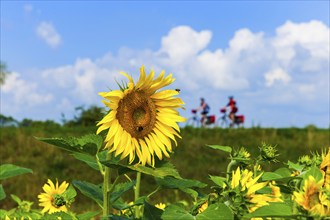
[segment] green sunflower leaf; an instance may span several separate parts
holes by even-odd
[[[36,137],[37,140],[47,143],[70,152],[88,154],[93,156],[96,155],[103,144],[103,139],[101,136],[93,134],[89,134],[78,138],[74,137],[60,138],[46,138]]]
[[[216,176],[208,175],[210,176],[210,180],[212,181],[217,185],[223,188],[224,188],[225,185],[227,185],[226,182],[226,178],[224,177]]]
[[[99,185],[95,185],[95,184],[83,181],[79,181],[75,180],[74,182],[73,180],[73,185],[77,188],[78,188],[81,193],[86,196],[92,199],[101,207],[102,207],[103,203],[103,196],[102,187]]]
[[[129,167],[130,169],[159,178],[163,178],[167,176],[172,176],[179,179],[181,178],[178,172],[175,168],[173,164],[169,162],[163,162],[165,163],[161,163],[160,166],[153,168],[140,165],[130,166]]]
[[[213,219],[230,220],[234,220],[234,215],[230,208],[225,205],[226,204],[220,203],[216,203],[211,205],[204,211],[196,216],[196,220],[209,220]]]
[[[285,178],[286,177],[291,177],[292,172],[291,171],[291,170],[285,167],[280,167],[282,168],[277,168],[279,169],[275,170],[275,174],[276,173],[280,175]]]
[[[140,172],[145,174],[160,178],[163,178],[167,176],[172,176],[176,178],[181,178],[178,172],[175,168],[174,165],[169,162],[165,162],[158,164],[160,165],[154,168],[141,165],[138,164],[134,165],[129,165],[119,164],[119,161],[109,160],[107,161],[101,161],[101,163],[108,167],[116,169],[118,169],[119,174],[123,174],[132,171]]]
[[[75,197],[76,197],[77,193],[73,186],[70,184],[66,191],[64,192],[63,196],[71,203],[73,202]]]
[[[297,171],[302,172],[303,168],[304,170],[304,165],[300,165],[299,163],[294,163],[290,161],[289,160],[287,164],[288,166],[288,167]]]
[[[56,212],[51,214],[47,214],[42,217],[43,220],[51,220],[58,219],[60,217],[62,219],[70,219],[74,220],[78,219],[76,217],[69,214],[61,211],[62,212]]]
[[[19,197],[13,194],[11,194],[11,198],[19,205],[21,205],[22,201]]]
[[[212,145],[206,145],[206,146],[211,148],[213,149],[220,150],[225,152],[230,153],[232,152],[232,148],[229,146]]]
[[[260,217],[266,218],[267,217],[276,218],[276,217],[288,219],[296,219],[293,217],[292,208],[289,204],[285,203],[269,203],[269,205],[260,207],[255,211],[244,216],[243,219],[248,219]]]
[[[6,198],[6,194],[3,188],[2,184],[0,184],[0,200],[2,200]]]
[[[161,217],[161,219],[166,220],[174,220],[172,219],[181,220],[196,220],[195,216],[194,216],[187,211],[181,206],[173,204],[166,207],[166,208]]]
[[[265,181],[275,181],[284,182],[288,182],[297,177],[289,176],[291,175],[291,171],[287,168],[280,168],[273,172],[264,172],[262,176],[262,180]]]
[[[276,180],[284,178],[280,175],[276,173],[272,172],[265,172],[264,174],[263,172],[262,179],[263,181]]]
[[[180,188],[203,188],[207,186],[208,185],[197,180],[185,179],[179,179],[169,176],[167,176],[163,178],[156,178],[157,183],[158,183],[164,187],[169,188],[175,189]]]
[[[108,217],[109,220],[131,220],[131,218],[125,216],[121,216],[112,214],[111,213]]]
[[[85,212],[87,213],[79,214],[76,216],[78,220],[87,220],[94,219],[92,218],[100,214],[100,212]]]
[[[115,187],[114,191],[112,193],[111,191],[110,198],[110,202],[112,203],[114,202],[119,198],[126,192],[133,188],[135,185],[135,181],[131,181],[133,182],[128,182],[116,184]]]
[[[11,164],[4,164],[0,166],[0,180],[2,180],[19,175],[27,173],[32,173],[34,172],[30,169],[18,166]]]
[[[161,219],[161,216],[163,212],[163,210],[159,209],[158,208],[154,206],[149,204],[150,203],[145,202],[144,205],[144,211],[143,215],[142,220],[156,220]]]
[[[205,183],[200,182],[196,180],[184,179],[177,179],[173,177],[169,176],[167,176],[163,178],[156,178],[156,182],[161,186],[165,188],[176,189],[178,189],[192,196],[193,198],[197,198],[198,196],[198,192],[192,188],[203,188],[207,186]]]
[[[99,171],[99,166],[97,162],[95,157],[88,154],[78,153],[73,153],[72,156],[76,158],[76,159],[81,161],[85,163],[89,166],[95,170]]]
[[[129,204],[127,204],[122,198],[118,198],[116,201],[111,203],[111,206],[115,209],[120,210],[124,210],[132,207],[135,205]]]
[[[303,177],[304,179],[308,179],[309,176],[313,176],[314,178],[317,182],[323,178],[323,175],[321,171],[318,167],[312,166],[314,167],[312,167],[305,173],[304,173]]]

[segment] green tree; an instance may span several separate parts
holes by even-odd
[[[20,123],[20,127],[33,127],[46,129],[47,128],[60,128],[61,126],[60,124],[52,120],[47,120],[43,121],[35,120],[24,118]]]
[[[82,106],[76,107],[75,109],[78,115],[75,116],[73,120],[66,121],[65,124],[67,126],[95,126],[97,122],[103,118],[104,114],[104,110],[102,107],[98,107],[98,106],[93,105],[86,109]]]
[[[3,85],[5,81],[6,77],[10,72],[8,71],[6,63],[5,63],[1,61],[0,62],[0,85]]]
[[[8,126],[18,126],[18,124],[19,124],[17,120],[16,121],[13,117],[9,116],[6,116],[2,114],[0,114],[0,125],[1,127]]]

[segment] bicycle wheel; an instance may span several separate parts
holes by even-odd
[[[216,127],[223,128],[228,128],[229,126],[229,124],[226,118],[220,117],[222,118],[219,118],[217,122]]]
[[[195,117],[192,117],[188,119],[186,123],[186,126],[193,127],[198,127],[199,126],[199,122],[198,121]]]

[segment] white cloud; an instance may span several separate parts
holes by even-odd
[[[45,93],[45,94],[39,91],[38,90],[38,85],[37,83],[33,83],[22,79],[19,73],[15,72],[13,72],[7,76],[5,83],[2,88],[2,90],[5,94],[9,94],[13,96],[13,100],[10,100],[11,104],[13,107],[17,106],[21,107],[25,110],[29,107],[38,106],[43,105],[48,103],[53,100],[53,95],[49,93]]]
[[[212,35],[211,31],[206,30],[200,31],[202,32],[197,32],[188,26],[179,26],[172,29],[167,36],[163,37],[161,42],[162,46],[159,52],[164,53],[169,56],[171,63],[177,65],[182,63],[186,61],[199,53],[203,49],[208,45],[211,39]]]
[[[307,55],[311,59],[329,60],[330,47],[329,42],[329,28],[323,23],[319,21],[313,20],[312,21],[303,23],[295,23],[288,21],[283,25],[276,29],[276,35],[272,41],[272,45],[276,52],[276,58],[284,64],[288,65],[295,58],[300,55],[298,49],[306,51]]]
[[[114,53],[108,53],[101,57],[94,60],[87,58],[79,58],[74,63],[40,71],[40,79],[44,83],[34,84],[29,84],[30,91],[36,93],[42,85],[46,93],[56,96],[56,107],[65,109],[84,104],[98,104],[100,99],[98,92],[117,87],[114,78],[119,82],[124,78],[119,75],[119,71],[126,71],[137,80],[139,73],[139,68],[143,63],[148,71],[152,68],[157,72],[164,69],[167,73],[173,73],[177,80],[172,87],[179,87],[182,91],[182,98],[187,100],[187,110],[198,106],[199,97],[205,97],[211,106],[211,110],[214,114],[219,115],[219,108],[227,103],[227,95],[234,95],[238,100],[240,113],[246,114],[249,118],[258,118],[262,109],[264,120],[277,114],[277,109],[281,107],[285,109],[291,106],[293,115],[298,111],[315,112],[314,106],[319,106],[328,115],[329,91],[329,27],[318,21],[313,21],[302,23],[294,23],[289,21],[276,29],[276,33],[271,35],[260,32],[253,32],[247,28],[238,29],[229,41],[227,48],[217,48],[211,51],[208,47],[213,33],[209,30],[195,30],[188,26],[178,26],[169,31],[167,35],[162,37],[160,48],[154,51],[147,49],[140,51],[128,48],[122,48]],[[291,117],[288,113],[287,117]]]
[[[66,91],[66,94],[71,96],[75,99],[90,104],[95,102],[97,95],[96,85],[102,83],[105,90],[109,84],[116,85],[113,82],[119,71],[117,68],[114,72],[110,69],[104,68],[100,62],[86,58],[84,59],[77,59],[74,64],[50,69],[43,70],[41,74],[43,79],[46,83],[48,87],[56,89],[56,87],[60,88]]]
[[[47,43],[50,47],[54,48],[58,47],[61,43],[61,37],[60,35],[52,24],[48,22],[42,21],[38,26],[36,30],[37,35]]]
[[[270,87],[270,86],[274,85],[274,84],[276,81],[281,82],[285,84],[287,84],[289,83],[291,79],[290,75],[283,70],[284,69],[278,68],[273,70],[272,70],[266,73],[265,74],[266,86]]]

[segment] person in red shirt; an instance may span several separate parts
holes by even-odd
[[[225,106],[227,107],[231,108],[230,109],[229,117],[231,120],[232,121],[231,126],[234,125],[235,119],[235,115],[238,110],[238,109],[236,105],[236,101],[235,101],[233,96],[229,96],[228,99],[229,97],[229,101],[227,105]]]

